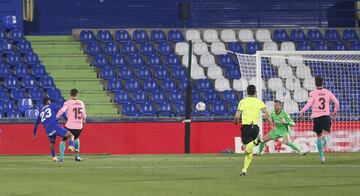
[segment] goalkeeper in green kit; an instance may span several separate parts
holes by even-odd
[[[296,145],[291,142],[290,137],[291,129],[289,128],[295,126],[294,122],[289,115],[289,114],[282,110],[282,104],[279,100],[275,100],[274,103],[274,111],[271,112],[271,119],[272,117],[274,124],[275,122],[275,127],[271,132],[261,139],[260,138],[259,150],[259,154],[261,154],[265,146],[265,143],[269,141],[277,139],[282,137],[284,141],[284,143],[301,155],[305,155],[305,152],[300,151],[300,150]]]

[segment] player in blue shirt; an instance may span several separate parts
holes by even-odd
[[[57,161],[55,149],[56,135],[65,139],[69,139],[69,145],[68,150],[76,153],[76,149],[74,147],[74,136],[68,131],[57,123],[57,120],[56,115],[59,109],[58,108],[55,104],[52,104],[49,98],[45,98],[43,101],[43,107],[40,111],[35,123],[33,132],[34,136],[35,139],[37,135],[37,128],[40,123],[42,123],[46,131],[46,133],[50,142],[51,153],[53,161]]]

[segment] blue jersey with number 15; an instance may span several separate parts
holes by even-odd
[[[39,123],[41,122],[45,128],[46,130],[46,132],[51,131],[53,126],[58,124],[57,121],[56,115],[59,109],[56,104],[45,105],[40,111],[39,114],[35,123],[34,131],[34,135],[36,135],[36,131]]]

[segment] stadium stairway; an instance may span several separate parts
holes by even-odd
[[[56,85],[61,91],[66,100],[69,96],[70,89],[77,88],[80,92],[80,97],[84,102],[86,106],[88,115],[93,116],[112,116],[117,115],[117,109],[114,104],[110,103],[110,98],[103,89],[103,86],[100,80],[96,78],[96,72],[86,62],[86,57],[80,49],[80,43],[72,38],[71,36],[27,36],[26,38],[31,41],[33,49],[38,55],[49,74],[54,78]]]

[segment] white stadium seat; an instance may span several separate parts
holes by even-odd
[[[253,42],[255,41],[253,36],[253,32],[249,29],[241,29],[238,34],[238,37],[240,41],[245,42]]]
[[[212,29],[206,29],[203,33],[203,37],[205,42],[216,42],[220,41],[218,37],[218,34],[216,30]]]
[[[248,85],[249,84],[247,80],[243,78],[239,78],[241,79],[233,80],[233,90],[238,91],[245,91]]]
[[[277,43],[276,43],[272,41],[267,41],[269,42],[264,42],[263,46],[263,50],[266,51],[278,51],[278,48]]]
[[[257,86],[257,78],[251,78],[249,82],[249,85],[253,85]],[[265,82],[262,78],[262,82],[261,86],[262,84],[262,89],[266,89]]]
[[[308,78],[305,78],[303,82],[303,88],[305,88],[307,90],[315,90],[316,88],[315,83],[315,79],[312,77]]]
[[[189,59],[188,60],[188,55],[184,55],[182,58],[182,64],[186,67],[188,67],[188,63]],[[197,59],[195,55],[192,55],[191,64],[194,65],[198,65]]]
[[[270,78],[268,81],[268,88],[273,91],[283,90],[284,89],[283,82],[280,78]]]
[[[276,91],[275,95],[276,99],[281,101],[283,102],[287,100],[291,100],[291,94],[289,90],[288,90],[282,89],[284,90],[280,90]]]
[[[299,107],[297,103],[298,102],[296,102],[292,100],[286,100],[284,103],[284,111],[285,111],[289,114],[294,114],[299,112]]]
[[[294,77],[292,68],[291,67],[286,65],[283,65],[278,68],[278,73],[280,78],[292,78]]]
[[[216,66],[216,64],[214,56],[210,54],[204,54],[206,55],[201,55],[200,60],[200,65],[204,67],[209,67]]]
[[[308,66],[302,65],[304,66],[298,66],[296,69],[296,76],[301,79],[310,78],[312,78],[312,76],[310,68]]]
[[[186,39],[187,41],[192,40],[194,42],[199,42],[203,41],[201,39],[200,32],[198,30],[194,29],[190,29],[186,31]]]
[[[285,82],[285,85],[287,89],[292,91],[300,87],[301,86],[300,83],[299,79],[298,79],[294,77],[292,78],[287,78]]]
[[[278,67],[282,66],[283,65],[287,65],[286,62],[285,58],[283,56],[279,56],[276,55],[272,56],[271,57],[270,62],[273,66]]]
[[[304,102],[308,100],[308,91],[302,88],[297,88],[296,90],[295,88],[294,95],[294,100],[297,102]]]
[[[274,109],[274,101],[267,101],[265,104],[268,111],[273,111]]]
[[[180,43],[176,43],[175,48],[175,53],[182,56],[183,55],[188,55],[189,50],[189,46],[187,42],[178,42]]]
[[[207,76],[209,79],[213,79],[224,78],[222,71],[222,69],[218,66],[212,66],[208,68],[207,72]]]
[[[226,47],[225,49],[225,44],[222,42],[213,42],[211,45],[211,52],[216,55],[227,54]]]
[[[289,65],[293,67],[303,66],[304,65],[304,61],[302,56],[300,55],[290,55],[288,58]]]
[[[224,29],[226,30],[222,30],[221,33],[221,40],[225,42],[237,42],[238,40],[236,38],[235,32],[233,30],[229,29]]]
[[[294,51],[296,50],[295,45],[293,42],[282,42],[280,46],[282,52],[283,51]]]
[[[256,40],[260,42],[268,42],[272,41],[271,36],[271,34],[269,30],[267,29],[258,29],[256,32]]]
[[[199,55],[209,54],[208,47],[206,43],[202,42],[198,42],[194,43],[194,51],[193,49],[194,54]]]
[[[191,76],[191,78],[195,80],[202,79],[206,78],[206,76],[205,76],[203,68],[198,65],[192,65]]]
[[[226,91],[227,90],[231,90],[229,82],[229,80],[225,78],[218,78],[220,79],[216,79],[215,82],[215,89],[220,92]]]

